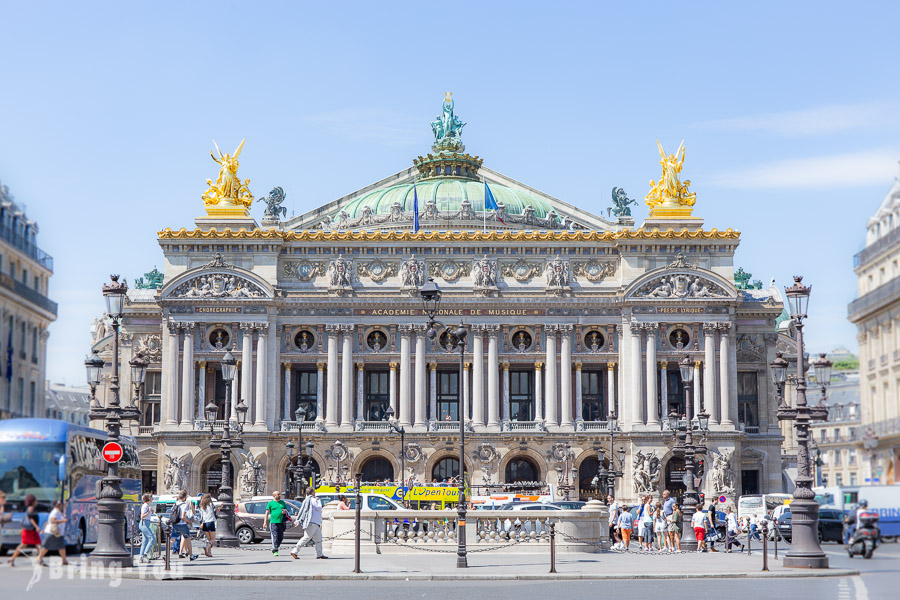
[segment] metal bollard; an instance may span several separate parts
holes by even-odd
[[[752,531],[748,525],[748,534],[747,549],[747,553],[749,557],[751,555],[752,535]]]
[[[165,565],[164,570],[169,572],[170,568],[170,537],[171,539],[170,530],[170,526],[162,526],[162,523],[160,529],[161,538],[163,538],[165,546],[165,552],[164,559]]]
[[[556,558],[555,537],[555,523],[550,522],[550,556],[551,562],[550,569],[549,573],[557,573],[555,565]]]
[[[778,543],[779,531],[777,525],[777,521],[774,527],[774,534],[773,538],[774,542],[774,557],[777,561],[778,557]]]
[[[762,571],[769,571],[768,567],[767,558],[768,558],[767,551],[768,529],[766,524],[764,523],[762,527],[762,535],[763,557],[763,564]]]
[[[356,488],[355,525],[355,542],[354,549],[355,553],[354,562],[354,573],[361,573],[360,563],[361,545],[361,506],[362,502],[361,491],[361,481],[362,473],[356,475],[356,479],[355,484]]]

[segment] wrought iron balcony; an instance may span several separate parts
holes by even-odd
[[[0,274],[0,285],[16,294],[28,302],[46,310],[54,315],[57,315],[58,306],[55,302],[19,281],[14,279],[6,274]]]
[[[4,226],[0,228],[0,239],[2,239],[34,260],[52,272],[53,270],[53,258],[25,237],[16,233],[11,227]]]

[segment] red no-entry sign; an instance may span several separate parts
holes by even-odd
[[[110,463],[116,463],[121,460],[123,453],[122,446],[116,442],[107,442],[102,449],[102,455],[105,460]]]

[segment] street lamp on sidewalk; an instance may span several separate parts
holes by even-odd
[[[127,291],[127,283],[118,281],[119,275],[111,275],[111,283],[102,287],[108,313],[114,332],[112,371],[109,388],[110,398],[105,407],[101,406],[93,393],[100,380],[100,371],[103,361],[95,354],[85,362],[93,398],[89,416],[91,420],[104,420],[107,431],[106,443],[119,443],[121,423],[140,419],[140,410],[131,402],[123,408],[120,404],[119,369],[119,331],[123,317],[125,298]],[[107,462],[107,475],[101,481],[97,491],[98,525],[98,542],[89,558],[90,565],[129,567],[133,565],[132,554],[125,547],[126,520],[121,481],[118,475],[118,462]]]
[[[606,485],[608,495],[615,498],[615,485],[616,479],[624,477],[624,473],[623,469],[626,451],[623,445],[614,450],[614,440],[616,432],[618,429],[618,417],[614,410],[610,410],[607,419],[610,436],[609,458],[610,464],[607,473]],[[617,459],[617,463],[613,462]]]
[[[403,495],[403,504],[406,505],[405,498],[405,485],[406,487],[405,476],[406,473],[405,468],[406,453],[405,434],[405,428],[401,426],[398,426],[397,421],[394,416],[394,409],[389,405],[384,412],[384,419],[388,424],[392,431],[401,435],[401,450],[400,454],[401,462],[401,471],[400,476],[401,488]]]
[[[797,475],[791,510],[792,515],[791,528],[792,544],[783,561],[784,567],[813,568],[828,568],[829,562],[818,541],[818,526],[819,506],[812,488],[813,481],[810,473],[809,436],[810,421],[827,420],[827,409],[824,405],[809,406],[806,397],[807,386],[804,365],[803,320],[806,316],[811,288],[802,284],[802,277],[795,276],[793,285],[785,289],[789,305],[790,317],[796,330],[797,379],[795,407],[789,406],[784,398],[776,412],[779,421],[793,421],[797,443]]]

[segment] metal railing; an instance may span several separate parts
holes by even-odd
[[[7,226],[0,227],[0,239],[2,239],[17,249],[21,251],[49,270],[53,272],[53,258],[24,236],[16,233],[13,229]]]
[[[7,288],[27,301],[42,308],[55,315],[57,314],[58,307],[57,303],[19,281],[14,279],[6,274],[0,274],[0,286]]]
[[[870,430],[876,436],[880,436],[897,435],[900,431],[900,416],[894,418],[880,421],[867,425],[861,425],[854,428],[855,434],[858,439],[865,439],[867,430]]]
[[[853,259],[854,268],[864,265],[877,255],[896,243],[900,242],[900,228],[895,228],[887,234],[871,244],[855,255]]]
[[[855,321],[882,304],[895,300],[900,294],[900,277],[891,280],[887,283],[878,287],[874,290],[861,296],[848,305],[848,317],[851,321]]]

